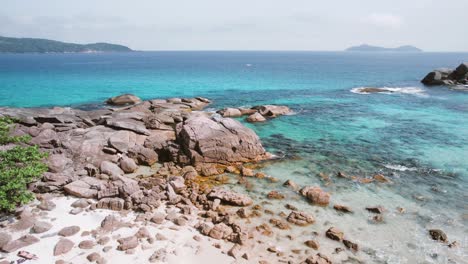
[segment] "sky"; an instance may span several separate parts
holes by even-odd
[[[366,44],[390,47],[396,47],[402,45],[413,45],[426,51],[468,51],[468,36],[465,25],[468,0],[281,0],[135,0],[131,1],[117,0],[81,0],[77,1],[55,0],[1,0],[0,11],[0,36],[45,38],[69,42],[82,43],[107,42],[122,44],[136,50],[323,50],[341,50],[354,45]]]

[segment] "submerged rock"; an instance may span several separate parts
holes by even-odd
[[[249,116],[248,116],[246,120],[249,122],[253,123],[256,122],[262,122],[266,121],[266,118],[259,113],[257,112],[253,114]]]
[[[447,236],[442,230],[438,229],[432,229],[428,231],[432,239],[435,240],[443,242],[447,242]]]
[[[287,218],[287,221],[296,225],[303,226],[307,226],[305,225],[311,224],[315,222],[315,219],[310,215],[304,212],[292,211]]]
[[[330,194],[324,191],[319,187],[315,186],[307,186],[309,187],[305,187],[300,190],[301,195],[305,196],[310,201],[314,204],[321,205],[328,205],[329,203],[330,198]]]
[[[342,241],[344,236],[344,233],[342,231],[335,227],[330,227],[326,232],[326,236],[331,239],[334,240],[338,241]]]

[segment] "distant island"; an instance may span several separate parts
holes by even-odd
[[[422,52],[422,50],[416,47],[408,45],[402,46],[395,48],[388,48],[376,46],[366,45],[368,44],[363,44],[359,46],[354,46],[347,49],[345,50],[347,51],[368,52]]]
[[[82,44],[68,43],[53,40],[33,38],[13,38],[0,36],[0,53],[82,53],[105,52],[129,52],[133,50],[125,46],[121,45],[105,43]]]

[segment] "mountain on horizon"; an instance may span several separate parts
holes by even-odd
[[[346,51],[370,52],[422,52],[422,50],[416,47],[410,45],[406,45],[395,48],[387,48],[378,46],[374,46],[366,44],[362,44],[362,45],[350,47],[351,48],[346,49]]]
[[[0,36],[0,53],[82,53],[105,52],[129,52],[134,51],[127,47],[122,45],[106,43],[79,44],[62,42],[53,40],[34,38],[18,38],[4,37]]]

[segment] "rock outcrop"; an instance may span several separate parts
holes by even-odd
[[[123,94],[125,95],[121,95],[110,98],[106,101],[107,104],[112,105],[119,106],[136,104],[142,102],[142,100],[138,97],[134,95],[130,94]]]
[[[449,69],[438,69],[431,72],[426,75],[421,81],[424,85],[464,85],[468,84],[468,61],[459,65],[455,70]]]

